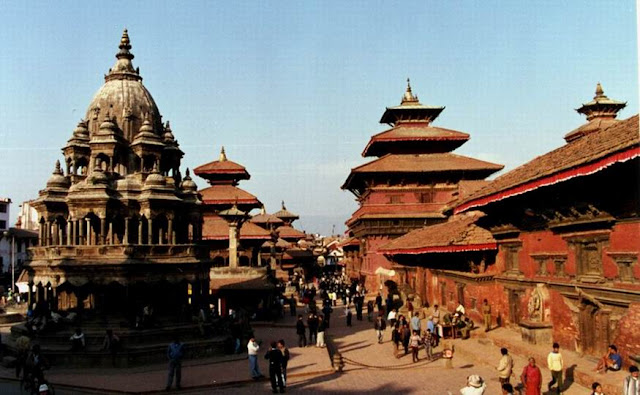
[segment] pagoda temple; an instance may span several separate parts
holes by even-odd
[[[262,203],[252,194],[238,187],[240,180],[250,180],[250,175],[245,167],[228,159],[223,146],[218,159],[195,168],[194,173],[207,181],[210,186],[199,191],[202,198],[203,219],[202,244],[209,248],[209,255],[213,263],[210,273],[210,291],[214,302],[218,305],[220,313],[225,316],[230,309],[256,312],[259,305],[269,306],[275,288],[268,275],[268,262],[262,260],[261,249],[263,244],[272,240],[272,232],[250,221],[250,211],[263,207]]]
[[[378,252],[378,248],[390,240],[417,228],[445,221],[447,217],[445,210],[448,204],[466,191],[470,191],[484,184],[484,179],[504,166],[450,153],[470,138],[466,133],[431,125],[445,108],[443,107],[422,105],[413,93],[409,81],[399,106],[386,108],[379,123],[391,125],[390,129],[372,136],[361,156],[377,158],[352,170],[342,187],[355,195],[360,207],[346,223],[349,235],[360,241],[358,258],[351,255],[347,262],[347,272],[353,278],[359,278],[370,289],[379,289],[383,282],[396,274],[390,261]]]
[[[201,285],[208,280],[208,261],[196,245],[201,233],[200,199],[191,178],[181,179],[179,167],[183,154],[168,122],[164,123],[152,96],[144,86],[138,69],[133,67],[130,41],[126,29],[121,38],[116,62],[105,77],[105,83],[94,96],[83,120],[79,122],[63,149],[64,167],[57,161],[52,176],[33,204],[40,218],[39,245],[31,250],[32,259],[22,276],[22,281],[32,284],[37,290],[30,298],[36,302],[46,301],[55,310],[96,310],[107,313],[121,313],[131,320],[143,305],[153,304],[157,314],[173,314],[203,294]]]
[[[399,265],[420,269],[429,284],[428,299],[452,312],[462,302],[469,316],[482,321],[481,301],[488,299],[492,307],[493,321],[520,333],[523,342],[547,345],[554,340],[563,348],[592,357],[604,356],[610,344],[617,345],[625,367],[640,362],[640,346],[637,329],[640,324],[640,199],[638,186],[640,163],[640,139],[637,114],[625,120],[617,120],[617,114],[627,103],[605,97],[601,84],[597,85],[594,99],[575,110],[587,117],[587,122],[564,136],[566,143],[521,165],[451,205],[452,217],[448,222],[413,231],[382,246],[380,251]],[[576,370],[576,377],[590,377]],[[604,391],[616,392],[617,388]]]

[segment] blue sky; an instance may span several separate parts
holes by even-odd
[[[333,223],[339,232],[357,205],[350,193],[339,189],[351,168],[367,161],[359,155],[371,135],[386,129],[378,121],[386,106],[397,106],[410,76],[413,89],[423,104],[447,106],[434,125],[471,133],[471,140],[455,152],[504,164],[508,170],[564,143],[562,136],[585,121],[574,109],[593,98],[596,82],[601,82],[608,97],[629,102],[619,117],[626,118],[638,113],[638,64],[635,2],[630,0],[608,1],[299,1],[177,2],[173,1],[45,2],[1,1],[0,39],[4,46],[0,57],[0,194],[18,202],[34,198],[44,186],[63,147],[113,62],[123,27],[128,27],[135,56],[134,63],[185,153],[182,170],[216,159],[223,144],[230,159],[245,165],[253,177],[239,186],[258,196],[270,212],[277,210],[282,199],[290,210],[302,216],[297,226],[310,232],[330,233]]]

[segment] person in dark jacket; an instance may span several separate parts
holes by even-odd
[[[287,368],[288,362],[290,358],[290,354],[288,349],[285,344],[285,342],[283,339],[279,340],[277,345],[278,349],[282,352],[283,356],[282,365],[282,375],[283,387],[286,388],[287,378]]]
[[[407,355],[409,351],[409,344],[411,336],[411,332],[408,326],[409,325],[405,323],[402,327],[402,329],[401,333],[403,348],[404,346],[405,355]]]
[[[296,323],[296,332],[298,336],[298,343],[299,347],[306,347],[307,343],[306,336],[306,330],[302,317],[302,315],[298,315],[298,319]]]
[[[273,393],[285,393],[282,372],[283,354],[277,347],[277,343],[272,341],[270,349],[265,356],[265,359],[269,360],[269,373],[272,390]]]
[[[169,361],[168,372],[168,376],[167,381],[166,390],[170,389],[173,382],[175,372],[175,378],[176,388],[179,389],[181,388],[181,369],[182,361],[184,354],[184,345],[179,340],[178,336],[175,335],[172,343],[168,345],[167,352],[167,357]]]
[[[313,344],[317,342],[318,323],[319,323],[317,315],[312,313],[311,315],[310,313],[307,321],[307,325],[309,329],[309,344]]]

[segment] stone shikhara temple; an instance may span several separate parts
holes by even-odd
[[[186,305],[208,294],[208,258],[196,244],[201,239],[202,217],[196,184],[187,176],[182,178],[180,173],[181,151],[168,122],[163,123],[161,115],[151,95],[144,86],[139,71],[132,63],[133,56],[128,34],[125,29],[116,55],[117,61],[105,77],[105,82],[95,95],[88,107],[85,120],[80,121],[63,150],[65,165],[56,164],[53,174],[33,204],[40,216],[40,230],[39,245],[32,249],[32,259],[20,280],[35,286],[36,292],[30,298],[32,302],[46,301],[54,309],[65,310],[76,308],[123,314],[129,319],[143,306],[152,303],[158,314],[176,314]]]

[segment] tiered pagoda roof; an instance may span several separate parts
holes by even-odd
[[[404,184],[422,184],[434,181],[434,177],[438,174],[454,175],[451,181],[482,179],[502,169],[504,166],[450,153],[469,139],[468,133],[431,126],[431,124],[446,107],[422,105],[413,93],[409,81],[399,106],[387,107],[380,121],[392,125],[391,129],[373,136],[363,151],[362,156],[378,156],[379,158],[352,169],[342,188],[349,190],[357,196],[361,196],[366,190],[370,189],[375,180],[386,182],[390,176],[396,176]]]
[[[260,213],[256,215],[251,218],[250,222],[264,226],[280,226],[284,224],[283,220],[272,214],[268,214],[263,206]]]
[[[261,207],[262,203],[257,198],[257,197],[246,191],[237,187],[239,180],[248,180],[250,176],[245,167],[237,163],[228,160],[223,146],[218,160],[199,166],[194,169],[195,174],[205,179],[211,186],[199,191],[202,197],[203,202],[209,209],[206,211],[217,211],[229,208],[235,203],[241,210],[249,212],[253,209]]]
[[[226,184],[237,185],[239,180],[246,180],[250,179],[250,175],[247,171],[244,166],[227,159],[227,157],[223,146],[218,160],[199,166],[194,169],[194,173],[202,178],[206,179],[211,185],[222,184]]]
[[[285,224],[289,225],[294,221],[300,218],[299,217],[299,216],[287,210],[284,201],[282,201],[282,206],[281,210],[277,211],[273,215],[280,219],[284,221]]]

